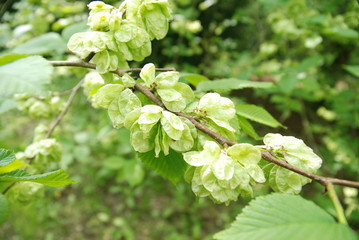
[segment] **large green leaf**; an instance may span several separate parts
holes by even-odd
[[[68,41],[72,35],[78,32],[84,32],[88,30],[89,28],[86,23],[85,21],[81,21],[73,24],[63,29],[63,30],[61,34],[64,40]]]
[[[273,194],[259,197],[252,201],[248,206],[244,208],[242,213],[238,215],[236,219],[229,228],[216,234],[213,238],[221,240],[256,240],[260,239],[271,240],[316,240],[320,239],[331,240],[357,240],[356,235],[347,225],[336,223],[333,217],[312,202],[295,195],[281,194]]]
[[[189,73],[181,73],[181,79],[183,79],[188,83],[192,84],[193,86],[197,87],[197,85],[201,82],[207,81],[209,80],[208,78],[204,76],[199,74]]]
[[[10,52],[13,52],[11,53],[28,54],[46,54],[55,52],[59,54],[61,54],[65,52],[67,47],[66,48],[66,43],[61,37],[58,33],[50,32],[37,37],[30,40],[18,46]]]
[[[138,153],[139,159],[146,165],[153,169],[157,172],[164,177],[168,179],[172,182],[175,183],[182,179],[184,175],[187,165],[183,158],[182,154],[174,151],[170,150],[168,155],[166,157],[162,151],[156,159],[154,150],[148,152],[144,153]]]
[[[28,55],[26,54],[7,54],[0,57],[0,65],[3,65],[17,60],[23,58],[28,57]]]
[[[4,65],[0,66],[0,96],[8,96],[12,95],[16,93],[26,93],[37,94],[43,92],[45,89],[46,84],[50,83],[51,76],[53,69],[52,65],[45,59],[39,56],[31,56],[29,57],[23,58]]]
[[[14,161],[16,158],[14,153],[8,150],[1,148],[0,151],[0,167],[6,166],[7,165]]]
[[[243,80],[241,80],[233,78],[229,78],[227,79],[223,79],[210,81],[200,82],[197,87],[198,92],[199,91],[208,91],[227,90],[231,90],[247,88],[268,88],[273,87],[273,83],[269,82],[258,82]]]
[[[359,77],[359,65],[345,65],[344,68],[346,70],[350,73],[357,77]]]
[[[8,216],[9,210],[8,202],[4,195],[0,194],[0,226],[5,222]]]
[[[47,186],[54,187],[62,187],[67,185],[76,183],[75,181],[70,178],[69,177],[63,170],[57,170],[55,171],[42,174],[32,175],[23,170],[17,170],[3,174],[0,174],[0,182],[14,182],[27,181],[39,183]]]
[[[238,115],[237,114],[238,122],[238,123],[240,127],[245,133],[251,137],[256,140],[260,140],[263,139],[259,136],[258,135],[253,127],[249,121],[245,118]]]
[[[247,104],[240,104],[236,105],[236,112],[238,115],[256,122],[275,128],[276,127],[282,126],[283,128],[283,125],[273,118],[271,114],[267,112],[264,108],[255,105]]]
[[[15,100],[4,97],[0,97],[0,114],[1,114],[10,110],[16,108],[17,104]]]

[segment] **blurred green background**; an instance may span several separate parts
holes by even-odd
[[[356,0],[259,0],[255,1],[243,0],[172,0],[173,16],[169,33],[165,39],[153,42],[153,54],[141,63],[130,63],[131,67],[141,66],[150,61],[161,67],[174,67],[180,72],[200,74],[211,80],[216,79],[232,78],[258,82],[274,82],[274,87],[266,89],[250,89],[221,92],[238,103],[251,103],[264,107],[288,128],[273,129],[253,123],[260,137],[269,132],[276,132],[301,138],[325,160],[320,175],[336,177],[359,181],[359,6]],[[227,206],[214,204],[208,199],[196,199],[188,184],[181,182],[175,186],[138,161],[129,143],[129,132],[113,129],[106,112],[92,108],[83,94],[78,94],[72,107],[55,134],[62,144],[63,152],[61,162],[51,164],[48,169],[64,168],[79,183],[63,189],[46,189],[40,192],[17,189],[25,192],[24,196],[12,199],[10,220],[0,229],[0,238],[13,240],[32,239],[58,240],[63,239],[167,239],[211,239],[212,234],[227,227],[250,199],[241,199]],[[20,1],[6,1],[1,5],[0,44],[1,55],[9,53],[39,54],[51,60],[62,60],[74,58],[66,51],[66,42],[73,33],[86,30],[87,1],[43,0],[24,0]],[[41,123],[49,126],[55,115],[43,120],[14,109],[8,111],[0,108],[0,147],[22,152],[32,141],[35,127]],[[50,87],[54,91],[59,92],[72,88],[88,71],[76,68],[57,68]],[[338,188],[338,194],[344,206],[350,225],[358,232],[359,228],[358,191],[347,188]],[[303,196],[314,201],[335,216],[335,211],[320,185],[313,183],[304,187]],[[266,187],[258,185],[255,195],[261,195],[271,191]],[[239,137],[240,141],[261,144],[242,133]],[[105,1],[118,7],[120,1]]]

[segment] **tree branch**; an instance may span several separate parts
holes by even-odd
[[[64,66],[71,67],[69,66],[76,67],[81,67],[93,69],[96,69],[96,65],[87,62],[81,61],[83,60],[80,60],[76,61],[48,61],[54,66]],[[111,72],[119,75],[123,75],[124,73],[131,72],[139,72],[143,69],[141,68],[131,68],[127,69],[118,69],[114,71],[111,71]],[[155,68],[156,71],[175,71],[175,68]]]
[[[271,162],[282,167],[318,182],[322,185],[326,187],[331,184],[334,185],[339,185],[357,188],[359,188],[359,182],[352,181],[341,179],[326,177],[321,176],[307,172],[301,169],[289,164],[282,160],[277,159],[268,152],[264,151],[265,152],[261,152],[262,158],[267,161]],[[172,112],[179,116],[184,117],[191,121],[197,129],[208,135],[214,139],[220,144],[226,146],[231,146],[237,144],[237,143],[221,136],[212,131],[207,128],[202,124],[196,120],[193,116],[180,112]],[[90,68],[95,70],[96,66],[82,61],[49,61],[54,66],[72,66]],[[166,109],[162,101],[149,90],[144,87],[138,83],[134,84],[136,89],[144,94],[156,104]],[[118,69],[112,72],[121,76],[127,72],[137,71],[135,72],[141,71],[141,68],[135,68],[131,69]],[[170,68],[156,68],[156,71],[173,71],[176,69]]]
[[[46,139],[50,137],[57,126],[59,125],[63,118],[66,114],[70,107],[74,98],[78,91],[80,89],[84,82],[84,79],[77,84],[77,85],[71,89],[71,93],[66,103],[65,107],[62,111],[58,116],[56,120],[47,133],[46,132],[45,139]]]

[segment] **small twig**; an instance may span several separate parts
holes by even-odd
[[[71,91],[71,93],[66,103],[65,107],[57,118],[56,120],[49,130],[45,136],[45,139],[49,138],[52,134],[56,127],[59,125],[63,118],[66,114],[69,109],[76,94],[82,85],[83,85],[84,80],[83,78]]]
[[[53,96],[60,96],[67,95],[71,93],[72,93],[72,89],[68,89],[70,90],[64,90],[66,91],[52,93]]]
[[[338,222],[343,224],[347,224],[347,221],[345,216],[344,211],[336,193],[334,187],[332,183],[328,183],[326,187],[327,190],[332,201],[334,206],[337,213]]]
[[[341,179],[320,176],[305,171],[292,165],[291,165],[284,161],[278,159],[273,156],[268,152],[265,151],[261,153],[263,159],[273,163],[294,172],[318,182],[326,187],[330,184],[335,185],[339,185],[357,188],[359,188],[359,182],[345,180]],[[221,136],[212,131],[207,128],[202,124],[196,120],[193,116],[184,113],[178,112],[172,112],[175,114],[186,118],[193,123],[196,128],[208,135],[214,139],[219,143],[224,146],[233,146],[237,143]],[[89,68],[95,69],[97,67],[95,65],[80,61],[49,61],[55,66],[73,66]],[[144,87],[138,83],[136,83],[135,88],[141,92],[158,105],[166,109],[162,101],[149,90]],[[135,68],[131,69],[119,69],[112,72],[121,76],[126,72],[137,71],[141,71],[141,68]],[[175,69],[169,68],[156,68],[156,71],[172,71]]]
[[[55,129],[60,123],[66,114],[70,107],[72,103],[74,98],[78,91],[81,87],[83,85],[84,79],[83,79],[74,87],[70,90],[71,92],[71,93],[66,103],[65,107],[59,115],[52,126],[51,127],[46,134],[44,139],[46,139],[50,137],[54,131]],[[12,182],[2,193],[2,194],[6,194],[15,184],[17,182]],[[34,159],[35,158],[30,158],[29,160],[29,164],[31,164]]]
[[[66,66],[71,67],[69,66],[76,67],[81,67],[93,69],[96,69],[96,65],[86,62],[79,60],[77,61],[48,61],[54,66]],[[141,68],[131,68],[127,69],[118,69],[110,72],[121,75],[128,72],[139,72],[143,69]],[[156,71],[176,71],[176,69],[174,68],[155,68]]]
[[[10,9],[12,4],[13,4],[14,0],[7,0],[6,2],[5,0],[5,4],[4,2],[0,10],[0,18],[1,20],[3,16],[6,12],[6,11]]]
[[[96,55],[94,54],[96,53],[92,52],[82,61],[87,62],[88,62]]]
[[[5,188],[2,192],[3,196],[4,195],[14,186],[16,182],[13,182]]]
[[[151,100],[159,106],[165,109],[166,109],[166,108],[162,101],[155,96],[152,92],[138,83],[136,83],[135,86],[135,88],[141,92]]]

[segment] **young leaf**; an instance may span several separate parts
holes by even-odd
[[[5,166],[0,166],[0,174],[7,173],[15,170],[18,169],[28,166],[28,165],[19,160],[15,160]]]
[[[267,112],[264,108],[255,105],[247,104],[239,104],[237,105],[236,106],[236,111],[237,115],[238,115],[256,122],[275,128],[280,126],[285,127],[275,119],[273,118],[271,114]]]
[[[37,37],[30,40],[18,46],[14,49],[13,48],[12,53],[27,54],[43,54],[55,52],[62,54],[66,51],[66,44],[65,42],[58,33],[50,32]]]
[[[350,73],[357,77],[359,77],[359,65],[345,65],[344,68],[346,70]]]
[[[43,92],[45,89],[45,85],[50,83],[51,76],[53,69],[52,65],[48,61],[42,57],[38,56],[31,56],[29,57],[23,58],[7,64],[0,66],[0,95],[7,96],[17,93],[26,93],[37,94]]]
[[[0,151],[0,167],[6,166],[7,165],[14,161],[16,158],[14,153],[8,150],[1,148]]]
[[[169,150],[169,154],[165,156],[161,151],[158,157],[155,157],[155,152],[154,150],[144,153],[138,153],[138,158],[145,164],[156,171],[165,178],[169,179],[171,182],[176,183],[183,178],[187,165],[183,158],[182,154],[176,152],[172,150]]]
[[[296,195],[278,194],[279,193],[259,197],[252,201],[248,206],[244,208],[242,213],[238,215],[236,219],[229,228],[214,235],[214,238],[220,240],[255,240],[259,239],[274,240],[303,240],[301,239],[312,240],[322,239],[331,240],[357,240],[355,233],[346,225],[337,223],[329,214],[315,204]]]
[[[210,81],[200,82],[197,87],[197,91],[202,91],[204,92],[209,91],[226,90],[230,90],[248,88],[268,88],[273,87],[273,83],[269,82],[256,82],[244,80],[241,80],[233,78],[229,78],[227,79],[223,79]]]
[[[24,54],[6,54],[8,55],[4,55],[0,57],[0,65],[3,65],[17,60],[25,57],[28,57],[28,55]]]
[[[181,73],[181,75],[180,77],[190,84],[191,84],[196,87],[201,82],[207,81],[209,80],[208,78],[204,76],[199,74],[189,73]]]
[[[258,135],[253,127],[249,121],[245,118],[238,115],[237,114],[238,123],[240,127],[245,133],[251,137],[256,140],[260,140],[263,139],[259,136]]]
[[[0,182],[14,182],[27,181],[39,183],[47,186],[54,187],[62,187],[67,185],[76,183],[75,181],[70,178],[69,177],[63,170],[57,170],[55,171],[42,174],[32,175],[23,170],[16,170],[11,172],[3,174],[0,174]]]
[[[1,97],[0,95],[0,114],[4,113],[14,108],[16,108],[17,104],[15,100],[11,99],[9,99],[6,97]]]
[[[8,216],[9,210],[8,202],[4,195],[0,194],[0,226],[5,222]]]

